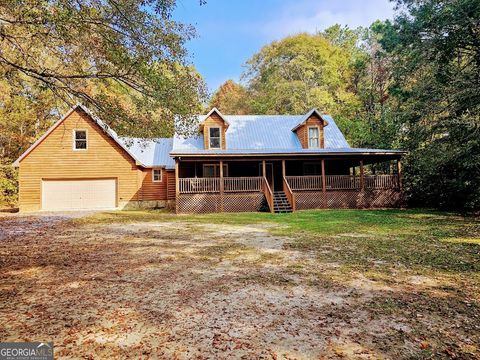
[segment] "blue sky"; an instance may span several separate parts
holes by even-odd
[[[394,4],[386,0],[247,0],[208,0],[205,5],[199,6],[199,0],[178,0],[177,8],[174,14],[175,20],[194,25],[197,31],[198,37],[187,43],[191,56],[191,60],[207,82],[208,88],[212,92],[227,79],[238,81],[243,69],[243,64],[264,45],[288,35],[306,31],[313,32],[324,29],[337,23],[352,27],[367,26],[377,19],[383,19],[392,18]]]

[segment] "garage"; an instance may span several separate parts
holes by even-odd
[[[85,210],[108,209],[114,209],[116,206],[116,179],[74,179],[70,180],[42,180],[42,210],[54,211],[63,210]]]

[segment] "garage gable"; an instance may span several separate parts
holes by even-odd
[[[15,161],[13,165],[18,167],[23,160],[40,146],[44,146],[46,142],[48,147],[50,142],[49,137],[54,137],[61,132],[61,149],[55,149],[61,151],[68,152],[70,145],[70,150],[74,152],[74,142],[75,130],[86,130],[87,144],[91,140],[88,135],[93,135],[95,140],[103,139],[108,142],[113,149],[111,150],[121,152],[129,158],[137,165],[143,165],[135,156],[119,139],[116,133],[94,115],[84,106],[78,104],[73,107],[42,136]],[[69,135],[67,129],[72,131]],[[90,151],[87,147],[86,152]],[[56,145],[59,145],[58,140]]]

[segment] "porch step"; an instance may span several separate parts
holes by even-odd
[[[273,193],[274,207],[274,212],[277,213],[291,213],[293,209],[287,198],[285,193],[282,191],[277,191]]]

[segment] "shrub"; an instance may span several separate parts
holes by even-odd
[[[0,168],[0,205],[5,204],[11,206],[16,206],[18,199],[18,173],[17,169],[11,166],[5,166],[1,165]]]

